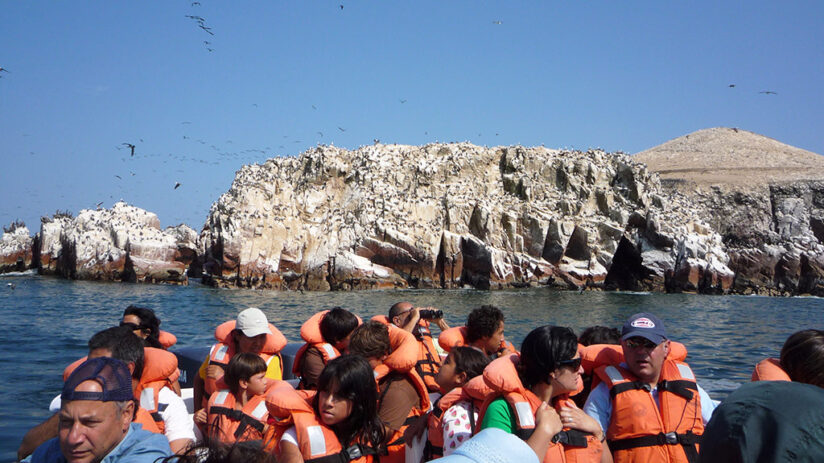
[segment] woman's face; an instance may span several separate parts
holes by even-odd
[[[455,373],[456,367],[453,356],[450,354],[443,363],[435,377],[435,380],[439,387],[442,394],[445,394],[460,385],[460,376]]]
[[[348,418],[352,411],[353,403],[351,400],[341,397],[337,395],[337,384],[330,384],[328,390],[322,390],[318,392],[318,410],[320,414],[320,418],[323,423],[328,426],[332,426],[342,422]]]
[[[580,363],[580,354],[576,353],[575,357],[565,362],[571,363],[563,366],[563,364],[554,371],[553,385],[557,387],[553,391],[554,393],[557,389],[557,394],[568,393],[580,390],[583,384],[581,375],[584,371]]]
[[[252,337],[245,336],[241,331],[237,330],[235,333],[235,337],[237,344],[238,351],[242,353],[252,353],[259,354],[262,350],[266,341],[266,334],[262,334]]]
[[[138,328],[141,325],[141,319],[135,315],[124,315],[121,323],[124,324],[128,323],[133,325]],[[148,330],[144,330],[137,328],[133,331],[136,335],[142,339],[146,339],[149,334]]]

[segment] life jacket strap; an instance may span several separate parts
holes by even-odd
[[[689,431],[684,434],[680,434],[673,432],[615,440],[608,440],[608,447],[613,451],[624,450],[641,447],[672,445],[682,445],[689,462],[693,463],[698,461],[698,452],[696,446],[700,441],[702,436]]]
[[[346,463],[364,456],[379,455],[379,452],[375,449],[371,447],[359,444],[355,444],[335,454],[314,458],[304,460],[305,463]]]
[[[657,384],[660,391],[667,391],[676,394],[689,401],[693,399],[694,395],[693,391],[697,391],[697,386],[694,381],[684,380],[670,380],[672,381],[663,380]]]

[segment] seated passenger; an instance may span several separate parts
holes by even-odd
[[[236,321],[232,320],[224,323],[217,327],[215,331],[215,337],[219,342],[213,345],[208,356],[203,363],[194,379],[193,389],[194,407],[196,412],[205,406],[211,394],[220,389],[226,388],[223,379],[224,371],[229,361],[236,353],[245,352],[257,354],[267,363],[267,370],[266,377],[273,380],[282,380],[282,360],[279,353],[288,342],[278,329],[269,323],[264,313],[259,308],[247,308],[239,313]]]
[[[439,344],[445,351],[449,352],[453,346],[465,345],[479,349],[492,359],[516,352],[514,346],[504,340],[504,313],[498,308],[491,305],[485,305],[473,309],[468,316],[465,327],[456,327],[445,330],[438,339]]]
[[[432,323],[436,324],[441,332],[450,328],[443,317],[443,311],[430,307],[416,307],[408,302],[399,302],[391,306],[385,321],[390,323],[413,334],[418,344],[419,349],[416,370],[426,384],[430,392],[439,392],[439,387],[434,378],[441,364],[440,354],[434,344],[430,328]]]
[[[301,329],[301,336],[306,342],[295,355],[292,372],[301,378],[297,389],[316,390],[318,377],[328,361],[339,356],[347,350],[351,334],[360,323],[360,319],[355,315],[339,306],[330,310],[317,313],[304,323]]]
[[[535,427],[537,410],[544,403],[551,404],[562,418],[563,431],[556,436],[542,458],[545,463],[560,461],[601,462],[603,433],[597,421],[588,416],[569,399],[569,395],[581,389],[581,360],[578,350],[577,338],[569,328],[550,326],[546,325],[535,329],[524,338],[520,354],[514,354],[492,361],[484,371],[483,376],[486,383],[493,391],[485,402],[485,408],[481,413],[481,429],[495,427],[517,435],[525,440],[532,434]]]
[[[772,380],[795,381],[814,385],[824,388],[824,330],[809,329],[797,332],[790,336],[785,342],[781,350],[780,359],[768,358],[758,363],[752,375],[752,381],[765,380]]]
[[[412,419],[424,415],[430,408],[428,391],[423,381],[414,369],[417,359],[418,348],[414,338],[411,334],[394,326],[371,320],[358,327],[352,335],[349,348],[351,352],[367,359],[374,370],[374,378],[378,383],[379,396],[378,407],[378,416],[385,425],[387,430],[386,448],[389,454],[380,458],[382,463],[404,462],[405,450],[404,432]]]
[[[269,383],[265,375],[268,366],[259,355],[250,353],[237,353],[229,362],[223,379],[228,387],[212,395],[206,408],[198,411],[195,416],[195,421],[199,424],[204,425],[209,438],[229,444],[239,441],[262,441],[267,425],[268,413],[264,399]]]
[[[318,379],[318,391],[296,391],[286,382],[278,382],[267,395],[266,403],[274,422],[272,438],[276,443],[275,450],[281,463],[296,463],[320,461],[330,461],[366,463],[371,462],[385,441],[385,432],[377,413],[378,393],[370,364],[360,356],[345,355],[329,361]]]
[[[489,358],[477,349],[465,346],[456,346],[448,355],[435,378],[439,386],[442,395],[435,403],[428,417],[428,442],[424,456],[428,460],[451,454],[462,443],[478,431],[477,420],[485,396],[484,391],[473,395],[473,388],[462,387],[477,377],[482,381],[481,374],[489,362]]]
[[[585,347],[599,345],[620,345],[620,333],[617,329],[604,326],[592,326],[587,328],[579,335],[578,340],[579,344]],[[573,399],[578,407],[583,407],[591,391],[593,383],[593,371],[588,371],[586,366],[582,375],[583,389],[580,393],[574,395]]]
[[[130,326],[135,334],[143,340],[148,347],[167,349],[174,345],[178,339],[173,334],[159,329],[161,322],[152,309],[131,305],[125,309],[120,326]]]

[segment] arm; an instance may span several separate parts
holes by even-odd
[[[194,379],[193,386],[193,410],[196,412],[203,408],[204,403],[208,398],[205,394],[205,383],[206,373],[208,366],[209,359],[208,356],[199,369],[197,374]]]
[[[602,431],[606,432],[608,428],[611,417],[612,407],[609,396],[609,392],[606,383],[600,383],[590,394],[584,406],[583,411],[588,415],[596,420],[600,424]]]
[[[181,397],[177,396],[170,388],[164,388],[160,390],[159,399],[160,404],[168,404],[160,414],[164,422],[165,426],[164,434],[168,440],[173,453],[180,454],[186,451],[191,444],[195,442],[194,425],[192,418],[189,414]]]
[[[514,433],[516,428],[514,415],[512,410],[503,398],[498,398],[491,402],[487,409],[482,423],[481,424],[481,430],[492,427],[504,430],[509,433]]]
[[[43,422],[27,432],[24,437],[17,452],[18,461],[32,454],[35,449],[43,443],[52,438],[57,437],[58,433],[58,425],[59,421],[57,412]]]
[[[411,332],[417,325],[420,319],[420,315],[419,312],[420,308],[416,307],[411,310],[410,315],[405,324],[401,328],[406,331]]]
[[[303,463],[304,460],[298,446],[296,430],[294,426],[285,431],[277,445],[278,452],[277,456],[280,463]]]
[[[472,408],[468,409],[466,402],[461,401],[449,408],[443,415],[443,456],[448,456],[465,441],[472,437],[472,433],[468,413],[473,413]]]
[[[563,424],[571,429],[575,429],[587,433],[592,434],[599,442],[604,440],[604,433],[599,422],[594,418],[588,415],[582,410],[571,400],[567,400],[565,404],[561,409],[560,416]]]

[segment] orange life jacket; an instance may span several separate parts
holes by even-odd
[[[493,392],[486,384],[482,376],[477,376],[469,381],[462,387],[458,387],[439,398],[433,406],[433,410],[428,416],[427,420],[428,432],[428,439],[424,456],[426,461],[442,457],[444,442],[443,416],[454,404],[460,401],[466,401],[470,403],[473,409],[469,411],[470,428],[471,434],[477,433],[480,423],[475,422],[475,412],[479,412],[486,396]]]
[[[581,364],[585,375],[593,375],[591,389],[594,389],[600,382],[599,376],[593,374],[598,367],[613,365],[617,365],[625,361],[621,345],[603,344],[594,344],[589,346],[579,345],[579,350],[582,360]],[[667,359],[681,362],[685,361],[688,353],[684,344],[674,341],[670,341],[670,343]]]
[[[469,344],[466,338],[467,334],[467,329],[464,325],[460,327],[453,327],[443,331],[438,338],[438,343],[443,350],[447,352],[451,351],[452,347],[459,346],[468,346]],[[508,349],[513,352],[517,352],[513,344],[505,340],[502,340],[499,350]]]
[[[172,390],[173,377],[179,376],[177,356],[165,350],[149,347],[144,347],[144,360],[143,371],[139,383],[134,389],[134,396],[139,402],[139,408],[134,421],[143,424],[143,429],[162,434],[165,430],[165,424],[160,414],[168,404],[159,404],[159,392],[164,386]],[[74,370],[88,358],[84,357],[72,363],[64,369],[63,377],[65,381]]]
[[[705,429],[702,420],[700,399],[694,375],[688,365],[668,358],[663,363],[658,386],[658,405],[649,391],[648,385],[642,382],[627,369],[617,365],[596,368],[596,373],[609,389],[612,403],[612,415],[606,435],[615,463],[638,462],[696,462],[698,457],[698,442]]]
[[[751,377],[751,381],[791,381],[790,378],[780,365],[779,359],[773,358],[768,358],[763,360],[756,365]]]
[[[212,346],[209,355],[209,365],[217,365],[221,367],[225,370],[229,361],[235,354],[235,347],[231,337],[236,324],[236,320],[230,320],[218,326],[215,331],[215,337],[218,343]],[[280,352],[287,344],[287,340],[279,330],[273,325],[269,324],[270,333],[266,337],[266,342],[258,355],[266,362],[267,368],[272,361],[277,361],[282,368],[283,363]],[[205,390],[207,397],[218,390],[225,389],[226,387],[221,378],[213,379],[207,376],[205,380]]]
[[[519,361],[519,354],[512,354],[492,361],[484,370],[483,378],[492,391],[485,399],[479,418],[479,422],[483,421],[486,410],[493,400],[503,397],[514,412],[516,423],[515,434],[525,441],[535,430],[535,414],[542,401],[533,393],[524,387],[518,375],[516,366]],[[603,448],[600,441],[590,434],[564,427],[559,435],[559,441],[550,445],[543,459],[543,463],[558,462],[588,462],[596,463],[600,462]],[[553,404],[554,408],[559,411],[563,407],[569,405],[569,396],[565,394],[554,399]]]
[[[342,354],[331,344],[324,341],[320,329],[320,323],[328,310],[314,314],[302,325],[300,333],[302,338],[306,343],[297,351],[294,358],[292,372],[295,376],[300,377],[305,353],[312,346],[320,352],[324,366],[328,361],[340,356]],[[306,389],[307,387],[302,377],[297,389]]]
[[[439,392],[439,387],[435,379],[441,364],[440,354],[434,344],[431,333],[429,321],[420,319],[412,332],[418,344],[417,363],[416,361],[415,369],[418,374],[424,381],[427,387],[430,392]],[[392,324],[390,319],[386,316],[382,315],[372,316],[372,320],[388,325]]]
[[[405,442],[402,434],[414,419],[428,412],[431,406],[427,387],[423,380],[414,369],[417,362],[418,349],[416,340],[412,334],[391,324],[388,326],[391,351],[383,363],[375,368],[375,379],[378,384],[384,386],[380,390],[378,409],[380,410],[382,400],[391,383],[400,378],[408,379],[417,391],[420,405],[411,409],[403,426],[389,437],[386,444],[388,455],[380,457],[381,463],[401,463],[405,461]]]
[[[231,444],[238,441],[262,441],[268,418],[268,411],[265,401],[265,395],[254,396],[240,409],[234,409],[238,399],[228,390],[222,390],[211,395],[207,408],[208,433],[209,438],[218,440],[225,443]]]
[[[159,333],[158,340],[164,349],[167,349],[171,347],[176,344],[177,340],[176,336],[171,333],[166,331],[160,330]]]
[[[344,449],[331,428],[322,423],[315,414],[311,403],[317,391],[296,391],[286,381],[277,381],[267,394],[265,401],[272,423],[264,439],[264,449],[269,452],[280,451],[279,446],[281,436],[290,426],[295,426],[299,450],[305,463],[333,463],[344,462],[371,463],[378,452],[374,448],[358,443],[351,445]]]

